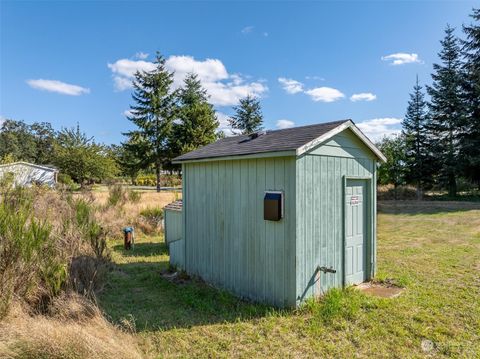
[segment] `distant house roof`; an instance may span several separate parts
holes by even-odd
[[[43,165],[39,165],[26,162],[22,161],[16,161],[18,162],[14,162],[5,164],[0,164],[0,168],[2,167],[6,167],[18,165],[23,165],[27,166],[44,170],[49,171],[58,172],[58,168],[57,170],[55,167]]]
[[[181,211],[182,209],[182,204],[183,204],[182,200],[178,200],[169,204],[164,207],[164,210],[170,210]]]
[[[174,162],[192,161],[213,158],[259,154],[290,151],[295,151],[295,155],[300,155],[330,138],[336,134],[350,127],[354,133],[373,151],[380,160],[385,161],[385,157],[375,146],[355,125],[352,121],[347,119],[339,121],[325,123],[278,130],[272,130],[261,133],[256,137],[251,135],[243,135],[224,138],[198,149],[175,158]]]

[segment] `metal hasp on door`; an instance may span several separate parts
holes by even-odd
[[[345,285],[359,284],[366,280],[367,268],[367,262],[366,258],[367,248],[367,235],[368,231],[367,222],[367,180],[361,179],[347,179],[345,190],[345,254],[344,258],[345,278]]]

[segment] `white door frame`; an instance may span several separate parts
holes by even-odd
[[[373,183],[373,176],[344,176],[343,178],[343,185],[342,208],[343,218],[342,263],[342,285],[346,286],[345,269],[345,259],[346,231],[346,201],[345,201],[347,181],[350,180],[366,180],[366,188],[367,192],[365,196],[367,200],[366,212],[369,217],[370,218],[366,221],[367,225],[365,236],[366,240],[366,269],[365,267],[366,281],[372,278],[374,274],[374,268],[375,268],[373,251],[375,247],[374,242],[375,237],[373,232],[375,216],[374,209],[375,208],[372,202],[374,201],[373,194],[374,188],[372,187]]]

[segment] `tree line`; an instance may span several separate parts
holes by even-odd
[[[378,145],[389,160],[379,168],[379,181],[384,184],[393,183],[395,187],[404,184],[416,185],[417,198],[421,198],[425,190],[435,188],[448,190],[449,197],[457,196],[459,180],[465,181],[480,188],[480,9],[473,9],[471,16],[473,23],[463,26],[464,39],[455,36],[455,29],[447,25],[444,38],[440,41],[442,50],[438,53],[439,61],[433,65],[432,84],[423,87],[419,84],[418,77],[409,100],[400,135],[383,139]]]
[[[71,180],[81,185],[104,181],[119,175],[129,177],[133,182],[140,173],[155,173],[157,190],[160,191],[160,178],[162,170],[179,170],[172,162],[173,158],[202,146],[213,142],[226,135],[219,129],[219,122],[213,105],[209,103],[209,97],[196,73],[188,74],[180,88],[173,89],[173,73],[166,70],[164,57],[157,52],[154,71],[140,71],[135,74],[132,97],[133,101],[127,119],[135,125],[135,130],[124,133],[126,140],[119,145],[106,145],[98,143],[81,131],[79,125],[75,128],[66,128],[56,132],[48,122],[28,124],[23,122],[9,119],[4,121],[0,128],[0,163],[22,161],[55,166],[60,170],[60,179],[67,182]],[[248,134],[262,129],[263,119],[259,98],[249,95],[239,101],[238,105],[233,107],[234,113],[228,120],[231,128],[237,133]]]
[[[183,86],[178,89],[173,88],[173,78],[174,74],[165,68],[165,58],[158,52],[154,62],[155,68],[151,71],[140,71],[135,74],[132,97],[134,104],[130,106],[130,113],[127,118],[135,125],[135,129],[124,134],[127,139],[122,145],[122,154],[119,159],[126,172],[133,177],[142,169],[150,167],[155,168],[157,191],[160,191],[160,174],[162,169],[173,169],[172,159],[182,154],[213,142],[226,135],[218,130],[219,124],[213,105],[209,103],[209,97],[196,73],[189,73],[184,80]],[[239,100],[239,105],[234,107],[235,114],[229,119],[229,123],[233,130],[246,134],[262,129],[263,118],[259,100],[252,95]]]

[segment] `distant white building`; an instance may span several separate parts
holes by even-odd
[[[33,184],[46,185],[53,188],[57,182],[57,178],[58,170],[52,167],[33,164],[25,162],[15,162],[12,163],[0,165],[0,178],[1,178],[10,173],[13,175],[15,184],[22,186],[29,186]]]

